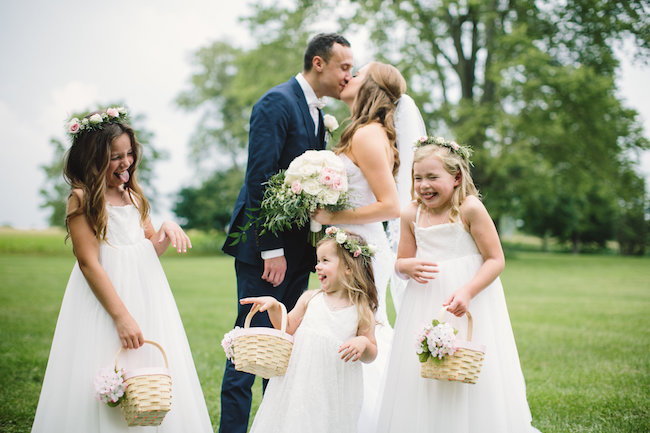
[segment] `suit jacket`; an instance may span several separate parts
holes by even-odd
[[[315,127],[303,91],[294,76],[290,80],[271,89],[259,99],[253,108],[250,120],[248,160],[245,179],[235,205],[229,228],[229,234],[238,231],[240,226],[244,226],[248,219],[245,214],[252,213],[248,209],[259,208],[263,196],[264,188],[263,183],[280,170],[286,169],[293,159],[310,149],[322,150],[325,146],[325,132],[321,114],[319,110],[320,123],[318,134],[314,134]],[[308,241],[308,227],[281,232],[276,236],[269,232],[259,237],[256,227],[252,227],[246,232],[247,240],[231,247],[232,238],[227,238],[222,251],[246,263],[253,264],[262,264],[261,251],[283,248],[288,263],[307,259],[313,261],[314,251]]]

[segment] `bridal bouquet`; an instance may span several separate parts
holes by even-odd
[[[332,211],[337,211],[348,207],[348,199],[347,194],[348,186],[345,168],[342,162],[331,150],[309,150],[296,158],[291,162],[287,170],[282,170],[271,177],[266,183],[266,187],[257,218],[253,221],[249,214],[249,220],[245,227],[239,227],[241,233],[231,233],[231,237],[235,238],[233,244],[245,239],[245,231],[254,223],[259,224],[262,228],[260,235],[270,231],[275,235],[279,232],[295,227],[304,227],[309,221],[312,234],[311,240],[313,245],[322,231],[322,225],[310,219],[310,215],[320,207]]]
[[[416,340],[416,352],[419,358],[420,362],[426,362],[431,357],[433,361],[439,362],[447,355],[454,355],[457,349],[456,342],[456,335],[458,331],[452,327],[449,323],[444,323],[434,319],[431,323],[424,326],[418,334]]]

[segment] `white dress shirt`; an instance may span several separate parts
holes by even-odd
[[[323,107],[325,103],[322,98],[318,98],[310,85],[301,73],[298,73],[295,77],[304,93],[307,104],[308,104],[311,116],[314,122],[315,127],[314,134],[317,135],[318,133],[319,121],[319,116],[318,109]]]

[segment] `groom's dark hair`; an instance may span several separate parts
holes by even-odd
[[[304,65],[303,70],[308,71],[312,69],[312,61],[315,56],[319,56],[327,63],[331,56],[332,46],[336,43],[350,48],[350,42],[342,36],[336,33],[320,33],[313,37],[308,44],[304,56]]]

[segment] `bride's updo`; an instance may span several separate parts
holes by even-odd
[[[345,152],[349,148],[353,136],[359,128],[373,122],[379,122],[384,127],[394,155],[393,175],[397,174],[400,162],[398,150],[396,146],[396,136],[394,124],[394,119],[397,101],[406,90],[406,82],[398,69],[391,65],[378,62],[373,62],[368,65],[367,74],[359,89],[351,109],[351,122],[343,132],[339,143],[334,150],[337,154]]]

